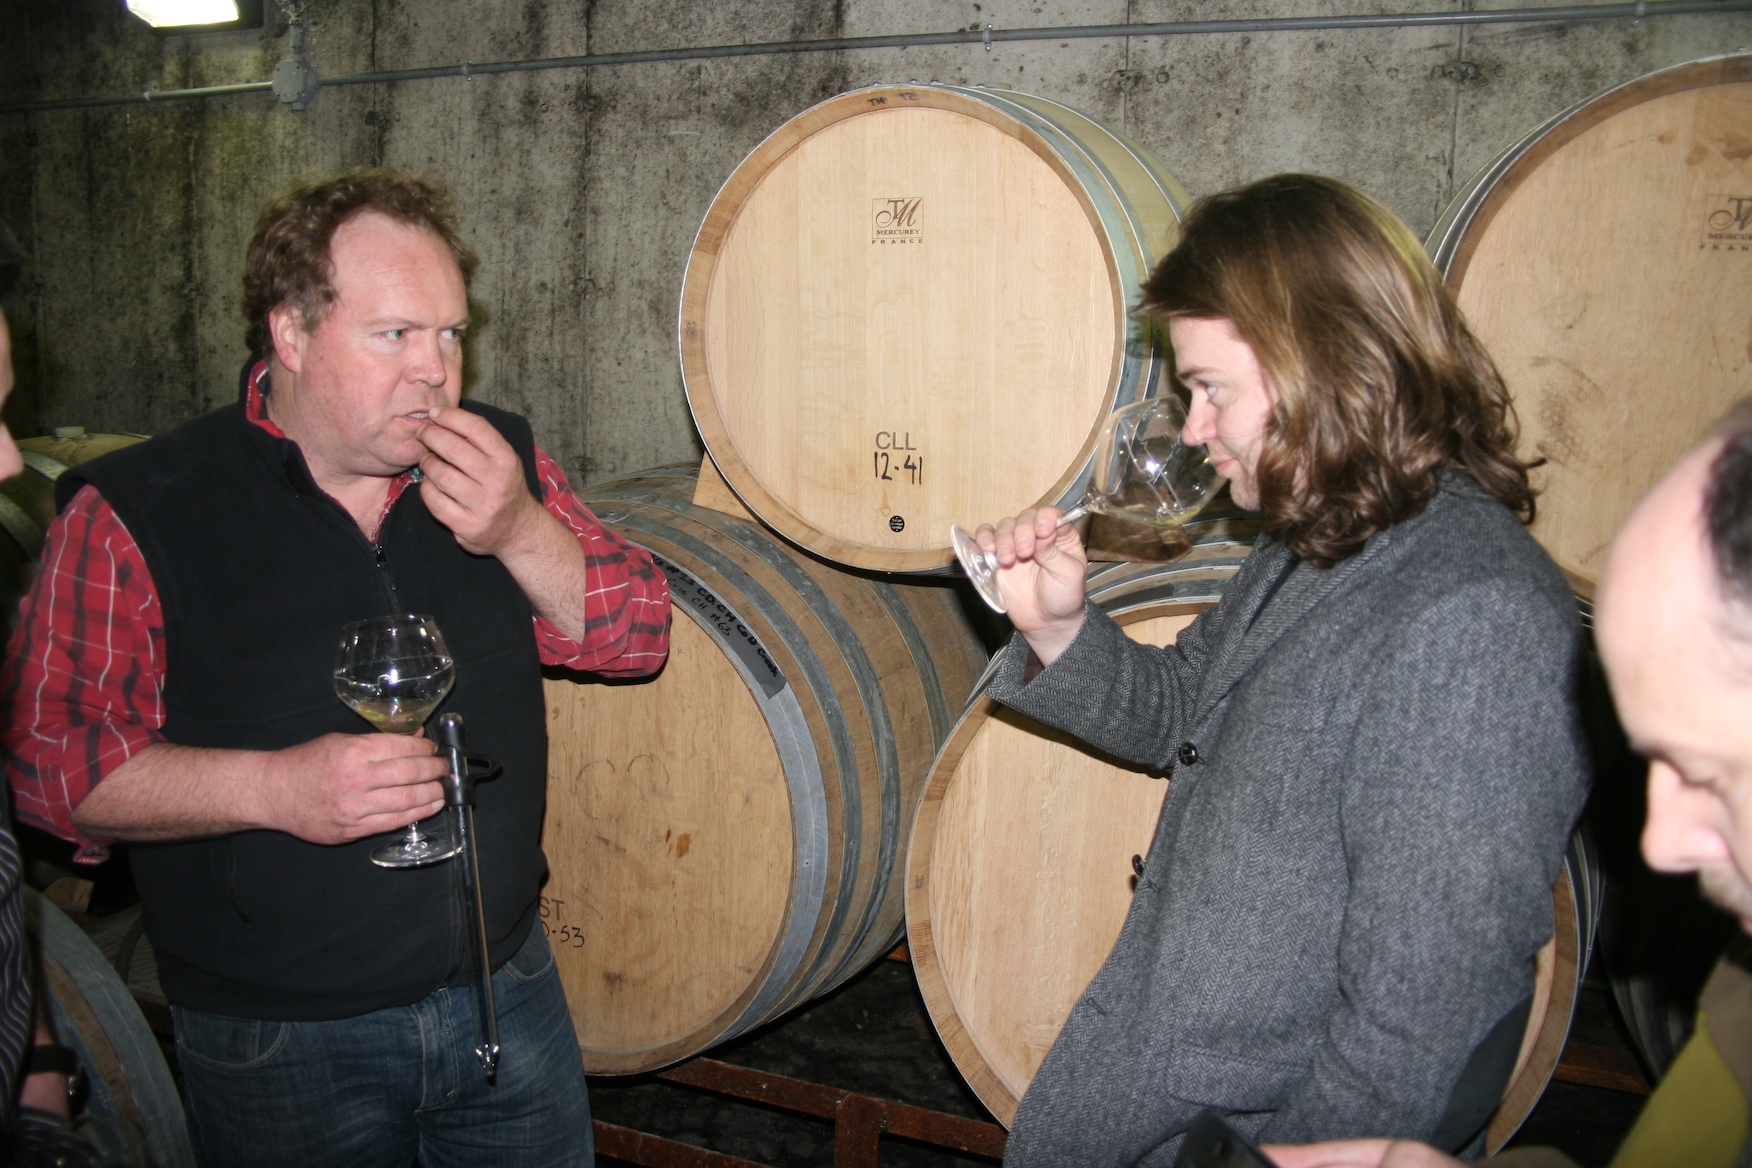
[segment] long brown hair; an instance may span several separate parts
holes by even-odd
[[[314,331],[333,304],[331,244],[335,231],[354,216],[369,211],[434,234],[454,256],[466,285],[479,261],[463,241],[445,188],[436,180],[382,168],[359,168],[285,192],[270,202],[259,215],[246,255],[243,304],[247,341],[256,357],[265,357],[272,347],[267,315],[282,303],[298,308],[303,330]]]
[[[1436,474],[1445,466],[1461,467],[1488,493],[1530,524],[1535,510],[1526,464],[1515,456],[1518,425],[1499,372],[1471,331],[1418,240],[1388,209],[1359,191],[1317,175],[1281,175],[1198,201],[1184,225],[1180,242],[1144,284],[1142,310],[1153,315],[1227,319],[1253,350],[1276,397],[1255,471],[1267,526],[1303,557],[1322,567],[1354,554],[1373,533],[1419,514],[1436,490]]]

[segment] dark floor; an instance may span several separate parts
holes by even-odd
[[[966,1116],[990,1118],[961,1080],[929,1022],[908,965],[883,960],[851,982],[797,1014],[711,1053],[712,1058]],[[598,1119],[781,1168],[828,1166],[834,1161],[832,1124],[726,1099],[647,1078],[592,1080],[591,1102]],[[1543,1145],[1561,1148],[1584,1168],[1604,1168],[1641,1106],[1641,1096],[1554,1081],[1510,1146]],[[1572,1037],[1599,1046],[1626,1046],[1605,987],[1589,981],[1581,995]],[[981,1164],[989,1162],[890,1139],[883,1142],[882,1164],[901,1168]]]

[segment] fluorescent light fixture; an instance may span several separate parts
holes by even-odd
[[[235,0],[125,0],[128,10],[155,28],[214,25],[235,22],[241,18]]]

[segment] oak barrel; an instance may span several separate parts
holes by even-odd
[[[909,845],[907,918],[909,949],[927,1011],[959,1071],[989,1110],[1006,1126],[1075,1002],[1112,949],[1132,899],[1132,856],[1147,853],[1166,790],[1157,777],[1101,754],[984,697],[984,679],[939,754],[924,789]],[[1492,1150],[1505,1142],[1535,1105],[1561,1054],[1594,926],[1593,862],[1584,840],[1577,838],[1553,892],[1557,930],[1537,959],[1535,1002],[1511,1082],[1486,1134]],[[1168,565],[1116,564],[1091,571],[1088,594],[1137,641],[1164,646],[1219,598],[1249,549],[1235,544],[1195,547],[1195,558]],[[1571,883],[1572,866],[1590,874]]]
[[[622,683],[555,677],[547,681],[550,777],[543,843],[552,870],[542,906],[590,1073],[637,1073],[690,1057],[828,990],[891,948],[901,933],[905,826],[935,752],[987,660],[950,582],[895,583],[847,571],[798,552],[755,523],[692,505],[697,470],[676,468],[649,472],[580,492],[606,525],[659,557],[675,598],[670,658],[656,679]]]
[[[1635,500],[1747,389],[1752,360],[1746,306],[1752,303],[1752,54],[1706,59],[1665,69],[1600,94],[1556,116],[1480,171],[1443,214],[1427,243],[1478,336],[1495,359],[1515,400],[1523,431],[1522,455],[1547,459],[1534,478],[1543,489],[1534,533],[1564,568],[1595,579],[1611,536]]]
[[[125,983],[90,938],[68,916],[33,889],[25,890],[26,929],[35,945],[50,1022],[59,1041],[76,1053],[89,1086],[83,1103],[83,1115],[102,1118],[84,1129],[104,1151],[114,1153],[143,1145],[147,1160],[158,1168],[193,1168],[195,1160],[178,1091],[162,1050]]]
[[[0,601],[7,632],[12,628],[20,601],[33,582],[46,531],[55,514],[54,481],[67,469],[113,450],[142,441],[144,436],[127,434],[86,434],[82,427],[65,427],[55,436],[33,437],[17,442],[25,464],[24,472],[0,484],[0,570]]]
[[[1175,241],[1186,196],[1174,179],[1140,147],[1063,105],[1010,91],[933,84],[873,87],[842,94],[802,112],[770,135],[730,176],[703,221],[687,265],[677,331],[689,404],[708,452],[744,504],[779,533],[820,556],[851,566],[894,572],[936,571],[952,563],[949,526],[1011,514],[1033,501],[1067,501],[1080,494],[1097,431],[1107,414],[1156,385],[1164,348],[1155,330],[1129,312],[1140,283]]]

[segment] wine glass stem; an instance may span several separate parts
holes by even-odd
[[[1079,504],[1066,511],[1059,517],[1058,526],[1064,526],[1077,522],[1091,513],[1090,507],[1083,503]]]

